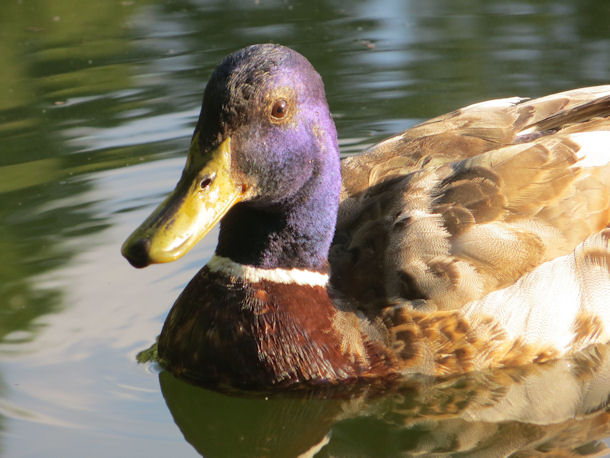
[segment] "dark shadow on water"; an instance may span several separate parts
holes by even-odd
[[[186,439],[202,455],[208,457],[253,456],[288,457],[303,455],[324,457],[341,456],[375,457],[412,456],[602,456],[607,449],[601,440],[610,433],[610,411],[608,405],[610,390],[610,345],[591,348],[575,356],[546,364],[469,374],[455,378],[407,380],[390,390],[361,389],[349,396],[342,390],[337,397],[330,389],[321,393],[240,395],[221,393],[190,385],[165,372],[160,373],[161,388],[168,407]]]

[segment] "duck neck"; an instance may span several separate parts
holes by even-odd
[[[327,256],[334,233],[338,208],[341,182],[338,153],[335,157],[327,159],[331,163],[319,168],[296,194],[284,202],[267,206],[245,203],[236,205],[222,220],[216,255],[229,258],[235,262],[269,269],[278,268],[295,268],[327,272],[328,268]]]

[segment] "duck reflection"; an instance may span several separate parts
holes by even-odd
[[[268,456],[279,457],[302,456],[470,456],[603,456],[609,451],[601,439],[610,435],[610,345],[592,347],[571,357],[542,364],[477,373],[443,379],[420,378],[403,381],[392,387],[359,387],[350,392],[329,390],[303,393],[298,392],[243,397],[220,393],[189,385],[166,372],[160,374],[161,389],[175,421],[188,441],[204,456]]]

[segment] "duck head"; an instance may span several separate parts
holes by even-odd
[[[217,254],[229,257],[235,261],[268,268],[281,267],[323,268],[334,231],[341,182],[336,130],[330,115],[321,78],[308,61],[295,51],[278,45],[267,44],[247,47],[226,57],[214,71],[205,89],[201,112],[191,143],[184,171],[175,189],[123,244],[122,253],[134,267],[176,260],[185,254],[217,223],[222,220]]]

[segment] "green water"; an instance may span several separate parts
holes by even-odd
[[[192,253],[177,263],[136,271],[119,256],[120,244],[178,179],[206,80],[220,57],[250,43],[274,41],[293,47],[310,59],[325,80],[329,102],[337,123],[343,153],[351,153],[419,121],[472,102],[513,95],[534,96],[581,86],[608,83],[610,72],[610,3],[601,1],[510,1],[506,2],[438,0],[307,1],[101,0],[2,0],[0,20],[0,454],[7,457],[198,456],[195,447],[210,456],[294,456],[309,449],[320,450],[320,456],[392,456],[420,449],[416,442],[426,436],[410,417],[373,422],[364,402],[228,397],[179,383],[153,366],[136,364],[135,355],[153,342],[174,298],[213,251],[216,233],[209,234]],[[376,403],[377,419],[389,417]],[[451,453],[451,446],[439,447],[439,453]]]

